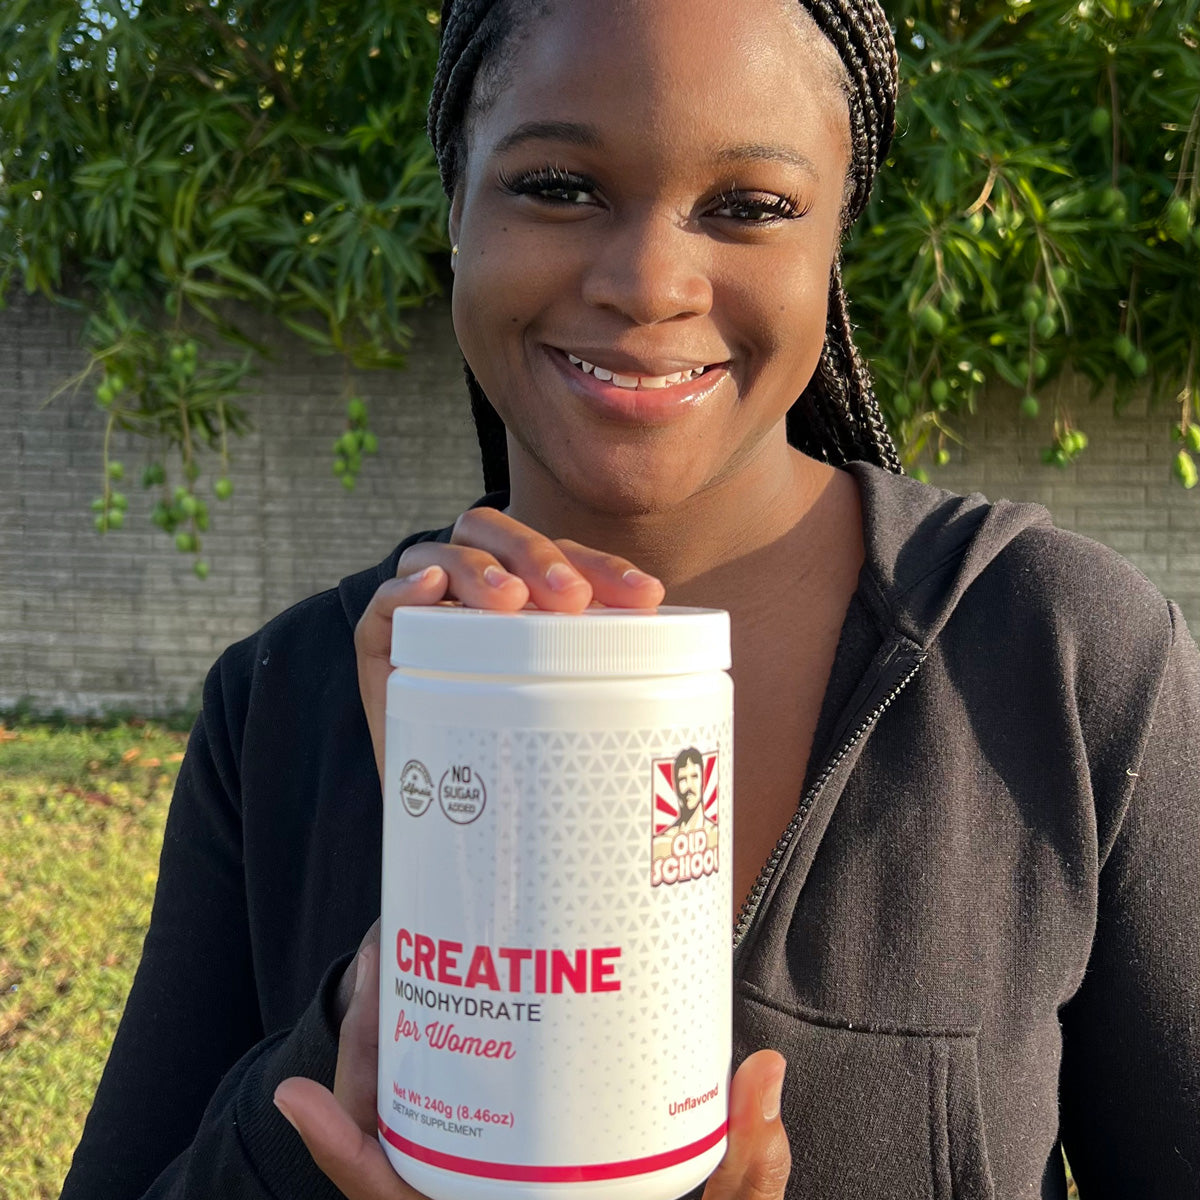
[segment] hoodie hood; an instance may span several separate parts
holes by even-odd
[[[1050,526],[1050,514],[1039,505],[1005,501],[991,502],[979,493],[962,496],[926,485],[867,463],[855,462],[846,467],[859,484],[863,513],[865,561],[860,581],[860,593],[884,628],[892,627],[922,650],[929,647],[975,579],[1023,531],[1033,526]]]

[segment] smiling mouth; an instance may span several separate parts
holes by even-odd
[[[697,379],[712,367],[704,366],[660,376],[642,376],[617,373],[567,353],[566,357],[572,366],[585,374],[590,374],[596,379],[629,390],[656,390]]]

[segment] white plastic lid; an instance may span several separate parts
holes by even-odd
[[[533,676],[584,676],[603,677],[677,675],[729,669],[731,663],[729,614],[722,610],[665,606],[655,610],[590,608],[574,615],[527,609],[509,613],[442,605],[426,607],[400,607],[394,611],[391,661],[394,667],[462,674]]]

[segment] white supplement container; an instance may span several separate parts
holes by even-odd
[[[725,1153],[731,1052],[732,702],[728,613],[695,609],[498,613],[438,606],[395,610],[387,707],[382,900],[378,1113],[381,1143],[403,1179],[434,1200],[603,1196],[607,1200],[674,1200],[707,1178]]]

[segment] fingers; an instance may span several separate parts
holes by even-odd
[[[344,1110],[334,1095],[315,1081],[299,1077],[283,1080],[275,1092],[275,1104],[297,1131],[316,1164],[349,1200],[421,1200],[421,1195],[402,1181],[393,1169],[377,1139],[373,1123],[369,1134]]]
[[[771,1050],[761,1050],[746,1059],[736,1073],[731,1085],[729,1142],[725,1156],[705,1188],[703,1200],[781,1200],[790,1173],[791,1157],[786,1133],[780,1117],[780,1100],[786,1063],[782,1056]]]
[[[335,1076],[334,1095],[343,1109],[366,1136],[373,1138],[377,1129],[376,1110],[376,1086],[378,1063],[379,979],[379,946],[377,941],[362,945],[357,957],[352,997],[340,1027],[338,1058]]]
[[[401,556],[400,571],[404,574],[437,564],[449,575],[448,593],[468,606],[513,611],[531,602],[540,609],[569,612],[581,611],[594,599],[606,605],[625,607],[656,607],[664,597],[661,583],[636,569],[629,561],[566,541],[556,542],[494,509],[470,509],[457,520],[450,544],[417,543]]]

